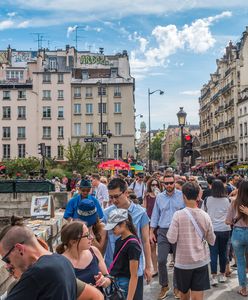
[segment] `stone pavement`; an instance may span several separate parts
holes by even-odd
[[[247,299],[247,297],[241,297],[241,296],[237,294],[238,286],[237,271],[234,271],[231,276],[227,281],[226,283],[219,284],[218,287],[213,288],[213,287],[209,290],[205,292],[205,294],[204,299],[209,300],[236,300]],[[158,277],[155,278],[149,285],[145,285],[144,288],[144,300],[157,300],[157,296],[160,290],[160,287],[158,283]],[[166,299],[175,299],[172,292],[170,292],[170,293]],[[172,282],[172,271],[170,268],[169,271],[170,282]]]

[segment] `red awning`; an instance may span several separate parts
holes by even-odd
[[[103,162],[98,165],[98,168],[108,170],[130,170],[130,168],[129,164],[126,163],[122,161],[118,160],[111,160]]]

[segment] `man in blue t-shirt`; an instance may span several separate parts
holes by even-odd
[[[108,185],[109,195],[109,199],[112,200],[114,205],[112,205],[104,210],[104,217],[103,221],[106,223],[107,222],[109,213],[116,208],[120,208],[127,209],[132,218],[134,224],[136,228],[139,239],[140,239],[144,254],[140,258],[138,273],[138,281],[136,290],[135,295],[133,300],[143,300],[143,278],[144,276],[148,284],[151,279],[151,254],[149,238],[149,219],[146,212],[144,208],[139,205],[135,204],[128,199],[128,195],[127,186],[126,182],[122,179],[118,178],[113,178]],[[114,236],[113,232],[109,230],[105,257],[105,261],[108,268],[113,259],[114,250],[115,246],[115,242],[118,237]],[[145,263],[143,262],[145,257]]]
[[[96,198],[89,194],[91,189],[91,184],[89,180],[81,180],[81,181],[78,194],[72,198],[71,198],[67,204],[66,209],[64,214],[64,218],[69,221],[69,220],[78,218],[77,209],[81,201],[86,198],[93,201],[96,207],[99,219],[103,219],[103,212],[99,202]]]

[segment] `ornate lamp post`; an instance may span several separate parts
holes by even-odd
[[[179,126],[181,129],[181,163],[180,167],[182,172],[183,172],[183,167],[184,151],[183,153],[184,149],[183,150],[184,146],[184,139],[183,130],[186,122],[186,118],[187,114],[183,109],[183,107],[180,107],[180,109],[178,113],[177,114],[178,122]]]

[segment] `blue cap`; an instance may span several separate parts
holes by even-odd
[[[79,219],[87,223],[88,228],[89,227],[95,224],[97,221],[98,214],[97,211],[94,201],[86,198],[81,200],[80,201],[78,205],[77,210],[78,219]]]
[[[81,180],[80,184],[80,188],[89,188],[89,190],[92,186],[91,187],[91,182],[88,180]]]

